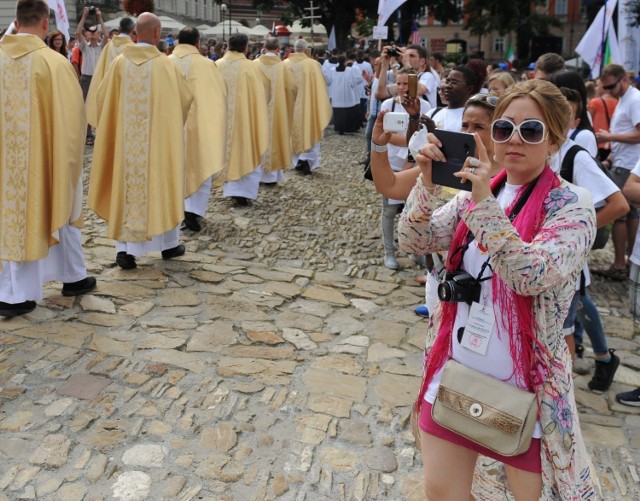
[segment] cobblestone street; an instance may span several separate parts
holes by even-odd
[[[115,243],[105,237],[105,224],[87,209],[83,233],[88,270],[99,279],[96,291],[80,298],[62,297],[59,283],[47,284],[45,298],[32,314],[0,322],[0,500],[264,500],[423,500],[421,462],[410,431],[409,412],[419,387],[426,325],[412,310],[424,300],[424,289],[414,279],[421,272],[409,257],[399,256],[400,272],[384,269],[379,217],[382,204],[371,183],[363,180],[364,134],[340,136],[328,131],[322,146],[322,167],[306,178],[288,170],[284,184],[264,188],[251,208],[235,208],[214,189],[202,233],[182,232],[186,256],[166,262],[157,254],[138,259],[138,269],[126,272],[115,266]],[[587,390],[588,375],[575,378],[583,432],[600,480],[604,500],[640,499],[640,409],[616,404],[615,393],[640,386],[640,331],[634,331],[628,308],[627,284],[594,278],[590,293],[601,312],[609,344],[623,360],[612,388],[601,396]],[[476,487],[477,499],[509,499],[488,464],[489,473]],[[612,261],[612,249],[593,252],[593,267],[605,267]]]

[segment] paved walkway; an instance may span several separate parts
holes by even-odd
[[[420,302],[424,291],[414,280],[418,270],[409,258],[400,258],[403,269],[395,273],[381,266],[380,203],[371,183],[361,180],[362,135],[338,136],[330,132],[323,143],[323,168],[305,179],[289,171],[282,186],[261,189],[260,200],[249,208],[235,209],[215,191],[202,234],[184,233],[188,253],[181,259],[165,262],[157,255],[139,259],[139,268],[128,273],[114,266],[115,251],[102,222],[88,211],[84,230],[88,267],[99,278],[96,292],[81,298],[62,298],[59,284],[50,284],[37,309],[27,316],[0,322],[0,499],[85,500],[325,500],[422,499],[421,464],[408,427],[409,410],[418,389],[426,323],[414,315],[413,307]],[[605,499],[640,499],[640,410],[614,404],[614,393],[640,384],[640,336],[633,332],[626,301],[626,285],[596,279],[591,292],[601,309],[610,344],[624,360],[611,391],[599,397],[586,389],[587,377],[576,377],[583,429],[599,475]],[[507,499],[490,484],[478,485],[479,499]],[[593,254],[601,266],[611,259],[610,249]]]

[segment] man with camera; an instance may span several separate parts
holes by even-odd
[[[93,6],[85,6],[83,10],[82,16],[78,24],[77,32],[76,36],[82,56],[80,83],[85,101],[86,101],[92,78],[96,69],[98,61],[107,38],[106,36],[108,31],[104,23],[100,9]],[[85,27],[86,20],[88,15],[95,15],[100,25],[101,32],[98,31],[96,26]],[[93,135],[90,126],[87,126],[87,133],[86,144],[93,145],[94,141]]]

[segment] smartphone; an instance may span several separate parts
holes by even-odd
[[[389,112],[384,115],[383,120],[383,130],[386,132],[402,133],[406,133],[408,127],[409,117],[408,113],[400,112]]]
[[[434,161],[432,164],[432,179],[433,183],[444,186],[461,190],[471,191],[472,187],[472,183],[468,181],[461,183],[461,179],[452,175],[460,171],[465,161],[468,156],[475,156],[475,144],[474,135],[468,133],[447,131],[439,129],[435,129],[434,133],[438,138],[442,144],[441,150],[447,160],[446,162],[438,162]]]
[[[408,93],[407,91],[408,96],[412,98],[416,98],[417,96],[418,82],[418,75],[416,74],[409,74],[408,77]]]

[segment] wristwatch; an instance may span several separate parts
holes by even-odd
[[[372,140],[371,145],[371,150],[378,153],[383,153],[387,152],[387,145],[379,145],[375,143]]]

